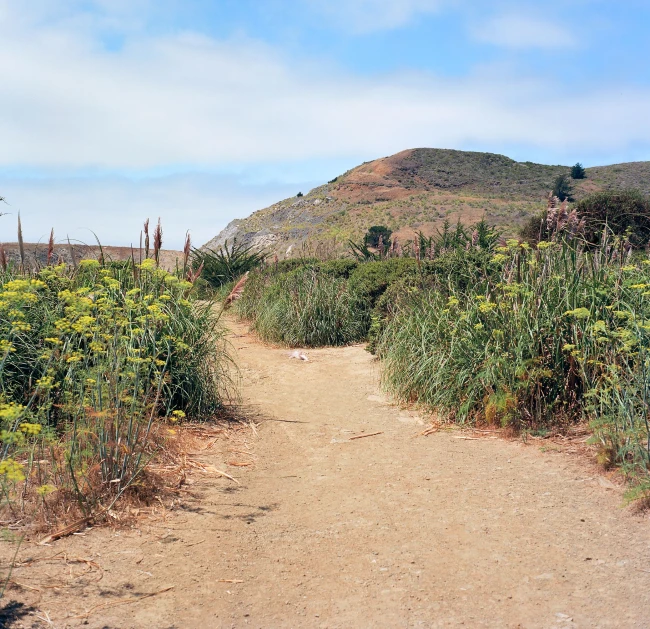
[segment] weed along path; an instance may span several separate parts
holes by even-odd
[[[197,459],[199,467],[226,471],[238,481],[197,471],[188,478],[189,491],[181,506],[136,529],[97,529],[61,540],[48,549],[25,548],[20,558],[66,553],[67,559],[82,558],[92,564],[66,565],[65,570],[88,573],[70,586],[53,591],[41,587],[41,599],[30,599],[36,612],[14,622],[15,627],[201,628],[226,627],[290,628],[414,627],[650,627],[650,521],[622,507],[621,491],[612,487],[593,469],[563,453],[542,453],[538,446],[492,438],[475,439],[460,431],[442,431],[423,437],[426,426],[416,414],[391,405],[377,390],[378,366],[361,346],[306,351],[309,361],[289,358],[290,351],[262,346],[240,324],[232,323],[242,378],[244,405],[256,422],[256,429],[242,430],[223,447],[205,450]],[[14,578],[27,584],[28,573],[18,571]],[[56,567],[49,563],[48,572],[56,577]],[[12,588],[9,599],[21,593]]]

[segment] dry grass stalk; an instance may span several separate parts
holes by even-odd
[[[22,226],[20,217],[20,213],[18,213],[18,223],[17,234],[20,254],[21,262],[21,266],[24,271],[25,268],[25,259],[24,242],[23,237]]]
[[[145,243],[144,241],[145,249],[145,258],[148,258],[149,256],[150,241],[149,234],[149,219],[147,218],[144,223],[143,229],[145,237]]]
[[[69,238],[68,236],[68,247],[72,265],[76,270],[77,265],[76,261],[73,247]]]
[[[224,302],[224,308],[229,306],[236,300],[240,298],[244,290],[246,282],[249,275],[248,270],[236,284],[233,289]]]
[[[198,268],[194,271],[190,268],[187,271],[187,279],[190,283],[194,284],[203,271],[204,265],[202,261]]]
[[[159,259],[160,251],[162,247],[162,237],[163,233],[161,225],[161,220],[159,217],[156,227],[154,231],[154,249],[153,254],[157,266],[159,263]]]
[[[47,266],[50,266],[52,262],[54,253],[54,232],[52,227],[48,243],[47,260]]]
[[[0,244],[0,266],[5,273],[7,271],[8,263],[6,255],[4,248]]]
[[[189,264],[189,260],[191,252],[191,240],[189,232],[187,232],[183,252],[183,273],[185,274],[187,270]]]

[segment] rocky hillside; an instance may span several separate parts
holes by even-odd
[[[483,218],[513,234],[527,217],[541,210],[558,174],[569,174],[569,166],[552,166],[516,161],[498,154],[422,148],[404,151],[392,156],[365,163],[302,196],[283,200],[246,218],[233,221],[217,236],[203,246],[214,249],[234,239],[268,249],[282,256],[291,256],[303,251],[311,254],[316,248],[335,249],[344,247],[348,239],[359,239],[371,225],[388,225],[402,241],[412,238],[414,231],[433,232],[446,221],[470,223]],[[637,188],[650,195],[650,161],[588,168],[586,180],[574,181],[574,196],[578,199],[593,191],[612,188]]]

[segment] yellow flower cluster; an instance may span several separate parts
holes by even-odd
[[[21,465],[13,459],[8,458],[1,462],[0,463],[0,475],[4,475],[8,481],[20,482],[25,480],[25,476]]]

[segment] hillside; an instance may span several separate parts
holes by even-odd
[[[359,239],[371,225],[382,224],[389,226],[401,241],[411,238],[415,231],[433,232],[446,221],[470,223],[483,218],[512,234],[530,216],[541,209],[557,175],[569,172],[569,167],[517,162],[505,156],[488,153],[421,148],[403,151],[395,155],[365,163],[300,197],[285,199],[246,218],[233,221],[204,247],[215,248],[234,238],[282,255],[291,256],[304,249],[308,251],[320,246],[329,249],[343,247],[349,238]],[[575,197],[579,199],[589,193],[602,189],[637,188],[650,195],[650,161],[587,168],[587,179],[574,182]]]
[[[82,259],[97,259],[100,255],[100,250],[98,246],[92,245],[63,243],[54,246],[53,263],[64,262],[69,265],[72,260],[72,254],[77,263]],[[24,243],[26,266],[30,268],[36,268],[44,266],[47,262],[48,243]],[[106,259],[116,261],[125,260],[131,257],[132,251],[137,262],[140,258],[140,252],[137,248],[133,250],[129,247],[102,246],[102,250]],[[160,253],[160,266],[168,270],[172,270],[176,268],[177,263],[182,266],[183,252],[181,251],[162,249]],[[13,263],[20,264],[20,255],[18,243],[4,243],[0,245],[4,251],[8,261]],[[144,250],[141,256],[144,257]]]

